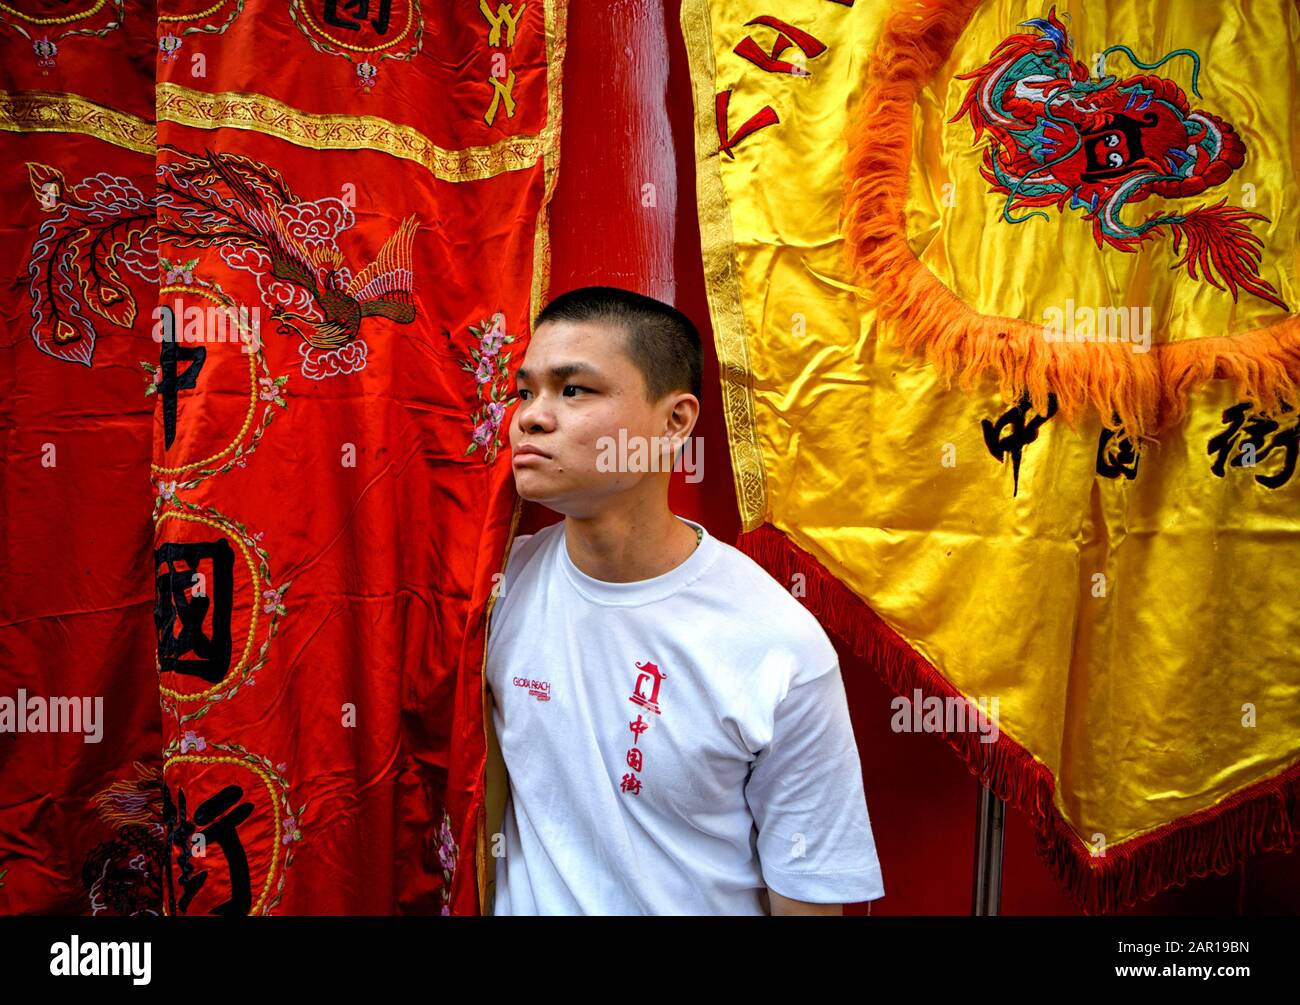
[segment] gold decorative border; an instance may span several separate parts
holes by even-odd
[[[156,129],[154,123],[134,115],[99,104],[79,95],[67,92],[27,90],[23,91],[0,91],[0,130],[16,132],[55,132],[78,133],[93,136],[111,145],[150,155],[156,151]]]
[[[767,494],[765,467],[757,435],[752,375],[734,246],[730,211],[721,177],[716,115],[716,68],[713,51],[711,22],[707,0],[682,0],[680,22],[687,55],[695,107],[696,190],[706,290],[719,365],[723,404],[737,500],[743,531],[753,531],[766,520]]]
[[[566,36],[568,0],[547,0],[544,7],[547,57],[547,120],[543,130],[546,140],[542,150],[544,190],[535,232],[533,285],[531,291],[528,327],[531,333],[532,319],[542,310],[549,292],[551,263],[549,234],[552,197],[558,172],[560,149],[559,141],[562,116],[561,88],[563,63],[567,46]]]
[[[5,3],[0,3],[0,11],[33,25],[45,26],[67,24],[90,17],[97,13],[104,8],[108,0],[93,0],[91,7],[81,12],[55,17],[39,17],[27,14]]]
[[[234,92],[202,92],[171,82],[160,82],[157,87],[157,120],[204,129],[229,128],[248,129],[315,150],[373,150],[421,164],[442,181],[459,182],[485,179],[505,172],[528,169],[535,164],[548,145],[549,122],[539,134],[507,137],[491,145],[452,149],[440,148],[414,127],[401,125],[376,116],[308,113],[262,94]]]
[[[559,165],[562,106],[562,68],[567,45],[568,0],[544,0],[547,80],[547,120],[542,132],[545,139],[542,152],[543,160],[544,192],[536,223],[533,260],[533,282],[530,297],[529,331],[533,319],[542,308],[550,286],[550,246],[549,237],[551,201]],[[489,883],[486,846],[487,816],[487,785],[485,756],[484,797],[478,809],[476,849],[476,867],[480,915],[485,914],[490,884],[495,895],[495,878]],[[486,661],[491,612],[497,598],[494,594],[489,599],[484,617],[487,622],[480,673],[481,697],[485,754],[489,745],[490,708],[486,686]],[[500,571],[504,572],[522,510],[523,499],[517,496]]]
[[[265,95],[239,92],[202,92],[167,81],[156,86],[156,119],[201,129],[240,128],[270,135],[306,148],[321,150],[369,149],[420,164],[442,181],[459,182],[481,180],[512,171],[527,170],[554,148],[556,135],[552,118],[538,134],[505,137],[493,144],[454,149],[440,148],[414,127],[400,125],[379,117],[308,113]],[[156,154],[157,124],[69,92],[31,91],[0,91],[0,131],[81,133],[138,153]]]
[[[198,21],[216,13],[223,7],[227,6],[233,0],[217,0],[210,7],[192,14],[165,14],[159,11],[155,16],[155,20],[159,22],[188,22]]]

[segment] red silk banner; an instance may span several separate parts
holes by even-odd
[[[52,383],[94,379],[109,361],[135,370],[129,395],[118,385],[106,413],[152,405],[153,546],[140,553],[138,521],[100,525],[109,537],[136,528],[136,551],[113,570],[139,591],[153,583],[152,625],[140,604],[112,612],[112,632],[151,632],[156,677],[138,658],[106,660],[121,691],[160,697],[163,749],[148,763],[89,755],[101,800],[105,870],[121,878],[114,904],[174,914],[477,914],[480,908],[485,748],[482,671],[486,614],[517,510],[502,429],[509,376],[547,283],[546,211],[557,165],[564,3],[427,8],[412,0],[346,5],[299,0],[159,11],[156,74],[142,118],[156,119],[143,212],[121,181],[123,152],[110,140],[96,142],[91,166],[55,161],[39,178],[56,192],[55,227],[73,282],[51,275],[12,380],[20,388],[33,367]],[[149,516],[144,479],[119,470],[67,505],[66,522],[106,495]],[[72,39],[58,50],[65,96],[124,35]],[[5,861],[24,871],[46,834],[19,852],[4,816]],[[91,792],[69,793],[57,771],[41,784],[53,799],[88,802]],[[94,98],[95,116],[122,119],[111,86]],[[68,690],[68,678],[45,662],[44,684]],[[9,910],[41,910],[39,885]],[[68,100],[47,98],[40,116],[60,115]],[[55,538],[35,538],[48,557]]]
[[[69,23],[40,22],[68,13],[59,5],[18,3],[0,11],[0,198],[5,208],[0,270],[7,279],[0,300],[0,439],[4,443],[0,479],[0,907],[3,913],[130,914],[159,909],[159,824],[135,816],[131,803],[147,797],[161,762],[161,727],[154,674],[153,596],[148,486],[153,401],[142,396],[139,364],[155,296],[150,239],[154,169],[153,17],[119,17],[111,4]],[[106,244],[95,241],[91,221],[110,223]],[[113,806],[115,787],[122,790],[121,814]]]

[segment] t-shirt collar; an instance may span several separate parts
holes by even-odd
[[[580,570],[572,561],[567,547],[567,520],[563,522],[564,530],[558,537],[558,562],[568,580],[579,593],[595,603],[620,606],[635,606],[666,598],[684,587],[703,573],[715,558],[717,542],[702,525],[683,517],[677,516],[686,524],[703,532],[699,544],[685,561],[667,572],[652,578],[630,582],[610,582],[593,578]]]

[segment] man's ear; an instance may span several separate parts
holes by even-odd
[[[700,411],[700,403],[696,397],[688,393],[683,393],[677,397],[670,414],[680,428],[675,434],[680,436],[684,440],[688,439],[692,433],[694,427],[698,422]]]

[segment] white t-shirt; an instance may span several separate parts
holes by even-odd
[[[495,914],[680,915],[762,915],[760,895],[764,885],[788,898],[816,903],[854,903],[881,898],[884,890],[837,653],[816,619],[751,558],[707,533],[687,561],[659,577],[624,584],[596,580],[576,568],[568,554],[564,521],[515,540],[490,625],[486,674],[493,697],[493,722],[510,781],[503,819],[505,855],[497,860]]]

